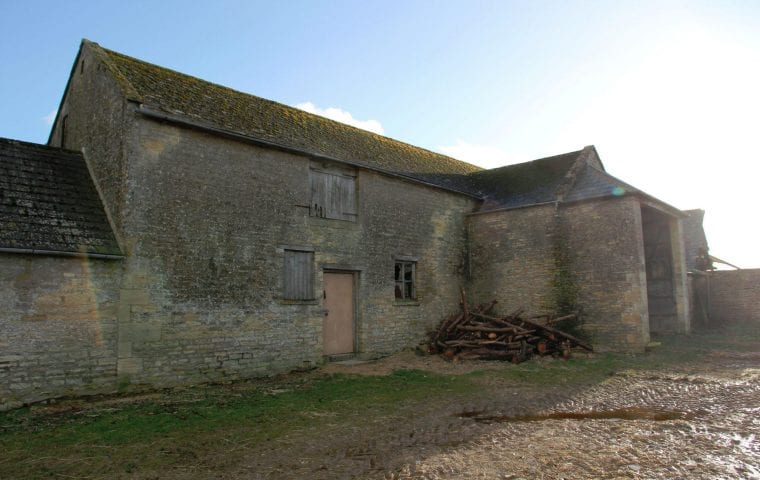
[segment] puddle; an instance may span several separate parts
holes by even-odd
[[[460,418],[472,418],[475,422],[488,424],[493,423],[526,422],[567,419],[574,420],[587,420],[606,419],[664,421],[695,418],[696,414],[687,412],[639,407],[634,407],[610,410],[581,412],[558,412],[536,415],[519,415],[515,416],[503,415],[487,415],[483,412],[463,412],[456,415]]]

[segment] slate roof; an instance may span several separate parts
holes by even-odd
[[[557,201],[560,196],[564,202],[634,193],[644,195],[641,191],[607,174],[601,165],[586,165],[580,169],[572,170],[591,153],[598,159],[593,147],[520,164],[487,170],[453,158],[338,122],[269,100],[218,85],[103,48],[96,43],[84,40],[81,48],[88,48],[101,59],[127,99],[137,103],[147,112],[158,111],[207,127],[311,154],[412,178],[484,199],[483,209],[519,207]]]
[[[583,150],[572,152],[518,164],[480,171],[469,175],[468,190],[484,198],[491,208],[511,208],[555,201],[557,197],[557,190],[564,182],[568,173],[580,156]]]
[[[682,215],[679,210],[651,196],[631,185],[607,173],[603,168],[593,145],[580,150],[527,162],[473,173],[468,176],[467,189],[485,200],[481,211],[509,208],[516,208],[559,201],[564,203],[615,197],[626,195],[636,195],[656,204],[678,216]]]
[[[91,179],[83,157],[79,153],[52,147],[0,138],[0,249],[65,253],[78,253],[112,255],[121,255],[103,207]]]
[[[116,80],[127,99],[168,113],[181,115],[224,130],[322,156],[411,177],[423,181],[462,191],[464,175],[477,171],[481,168],[456,159],[363,130],[269,100],[218,85],[103,48],[97,44],[86,40],[82,43],[100,57]]]
[[[644,194],[644,192],[629,184],[620,180],[605,172],[591,166],[586,165],[579,171],[575,181],[570,191],[565,196],[563,200],[569,202],[597,198],[615,196],[620,196],[628,194]]]

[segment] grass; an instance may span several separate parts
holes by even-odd
[[[48,475],[80,475],[93,472],[104,474],[114,467],[130,473],[136,469],[134,458],[140,458],[140,469],[162,470],[184,459],[171,453],[177,445],[184,445],[187,451],[201,450],[219,442],[238,444],[244,441],[249,448],[304,429],[317,430],[338,419],[342,422],[355,422],[363,416],[388,414],[404,402],[423,401],[429,394],[461,394],[473,386],[467,377],[437,375],[419,371],[398,371],[383,377],[340,375],[330,375],[284,391],[257,389],[236,393],[223,387],[203,398],[183,398],[182,394],[169,394],[160,401],[147,401],[115,408],[87,409],[80,412],[37,415],[32,409],[26,408],[0,415],[0,451],[4,452],[0,459],[0,478],[42,478]],[[157,446],[169,454],[153,456]],[[31,452],[46,452],[53,456],[39,457]],[[87,458],[88,462],[76,464],[78,459]]]
[[[483,391],[515,386],[539,389],[551,385],[586,385],[599,382],[621,370],[665,368],[700,361],[712,350],[728,350],[732,352],[760,351],[760,330],[756,326],[658,339],[663,344],[650,353],[639,355],[605,354],[574,358],[566,361],[543,359],[460,375],[446,375],[414,370],[397,371],[387,376],[296,374],[271,382],[254,382],[242,385],[206,387],[161,393],[148,400],[133,402],[106,401],[84,408],[54,412],[47,408],[27,408],[0,414],[0,478],[101,477],[117,472],[121,475],[146,477],[151,472],[162,472],[198,461],[217,461],[232,464],[243,459],[258,446],[294,435],[310,434],[319,442],[320,433],[330,429],[367,427],[373,421],[381,422],[407,407],[420,409],[454,397],[458,399],[477,398]],[[207,460],[215,452],[223,459]]]

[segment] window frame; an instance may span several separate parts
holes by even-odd
[[[415,302],[418,300],[417,293],[417,259],[397,258],[394,263],[394,294],[396,302]],[[410,279],[406,278],[408,272]],[[407,291],[407,285],[409,288],[409,294]]]

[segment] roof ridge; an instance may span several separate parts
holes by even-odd
[[[581,148],[580,150],[563,153],[540,158],[517,163],[510,164],[492,168],[484,170],[477,172],[473,172],[469,175],[485,172],[493,172],[502,169],[519,166],[524,166],[538,162],[555,159],[559,157],[567,156],[575,154],[580,154],[584,151]]]
[[[95,42],[82,40],[102,53],[111,73],[118,77],[117,80],[125,83],[129,90],[128,95],[135,95],[132,99],[142,103],[146,102],[138,90],[119,70],[114,64],[111,56],[120,57],[124,59],[168,72],[178,76],[198,82],[204,85],[252,98],[258,101],[317,119],[344,129],[349,129],[357,133],[373,137],[377,140],[395,143],[405,147],[427,152],[433,155],[463,164],[481,170],[483,168],[469,162],[453,157],[388,136],[383,135],[300,109],[290,105],[217,83],[212,82],[199,77],[153,63],[103,47]],[[156,107],[160,107],[160,105],[147,104]]]
[[[571,192],[575,185],[577,184],[578,178],[585,167],[590,167],[587,158],[587,149],[590,147],[585,147],[575,159],[573,163],[566,173],[562,182],[557,187],[555,190],[555,201],[557,205],[563,202],[568,193]]]
[[[113,62],[109,55],[109,54],[114,53],[135,61],[141,61],[138,59],[125,55],[107,49],[103,47],[96,42],[91,41],[87,39],[82,39],[82,45],[91,48],[96,55],[101,59],[108,69],[110,73],[114,76],[118,84],[125,90],[124,92],[128,99],[142,102],[143,100],[137,89],[128,78],[122,74]]]

